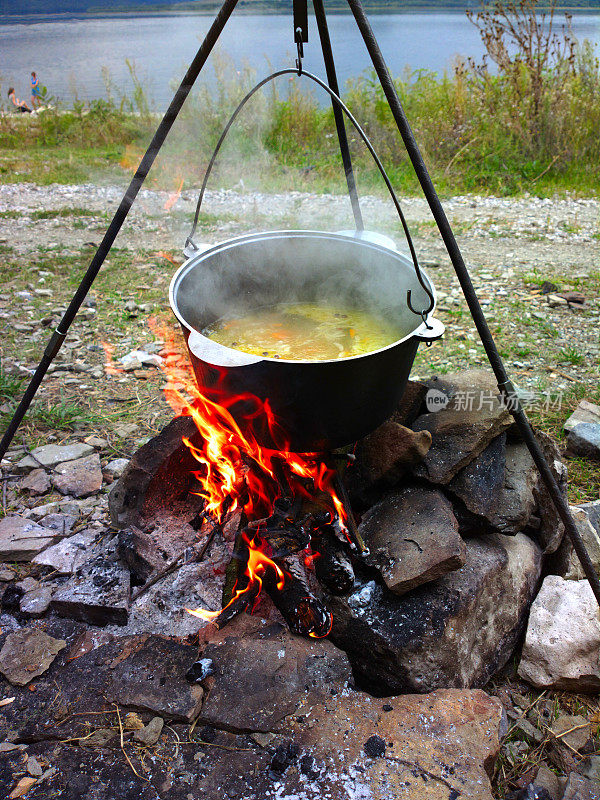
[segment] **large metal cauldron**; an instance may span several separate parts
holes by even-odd
[[[392,414],[402,395],[420,342],[440,337],[445,329],[439,321],[427,318],[427,324],[407,306],[407,290],[411,290],[413,308],[426,308],[430,300],[419,282],[412,263],[398,251],[358,236],[308,231],[279,231],[244,236],[198,251],[181,266],[170,285],[170,304],[182,327],[198,384],[205,394],[217,401],[248,393],[268,402],[285,433],[291,451],[314,452],[351,444],[373,430]],[[283,302],[328,302],[354,306],[394,320],[407,335],[397,342],[369,354],[328,361],[295,361],[253,356],[215,343],[200,332],[222,316],[242,315],[250,310]],[[262,418],[252,424],[254,434],[264,446],[276,446]],[[240,401],[229,408],[241,428],[248,425],[249,404]],[[421,276],[434,295],[434,288],[426,275]]]

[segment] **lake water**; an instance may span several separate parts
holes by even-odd
[[[29,98],[29,73],[34,69],[51,94],[69,103],[76,97],[90,99],[106,96],[102,68],[107,69],[114,84],[124,91],[132,88],[126,58],[133,62],[156,109],[164,109],[171,98],[173,82],[181,77],[212,21],[210,16],[162,15],[152,16],[76,19],[17,24],[0,24],[0,83],[4,102],[7,86],[14,84],[18,97]],[[427,14],[372,14],[371,23],[392,74],[400,74],[405,68],[441,71],[450,66],[457,55],[481,59],[483,48],[478,33],[463,13]],[[233,59],[237,67],[247,63],[256,68],[258,75],[267,74],[269,60],[273,68],[293,65],[295,48],[293,44],[291,15],[240,15],[231,17],[218,46]],[[351,15],[329,15],[329,26],[340,83],[370,67],[368,55]],[[597,44],[600,39],[600,15],[578,14],[573,19],[573,31],[580,40],[587,38]],[[305,67],[320,74],[324,73],[315,21],[311,18],[309,26],[310,41],[305,47]],[[201,74],[200,80],[209,81],[214,74],[211,66]]]

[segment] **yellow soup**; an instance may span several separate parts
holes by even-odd
[[[402,332],[397,326],[384,319],[367,312],[353,308],[311,304],[282,304],[252,311],[244,316],[232,318],[221,318],[202,332],[205,336],[227,347],[256,355],[274,358],[318,361],[361,355],[383,348],[404,337],[409,331]]]

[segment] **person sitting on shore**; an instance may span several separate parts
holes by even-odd
[[[35,71],[31,71],[31,103],[33,108],[36,109],[42,102],[42,95],[40,83]]]
[[[32,110],[25,101],[19,100],[16,96],[14,87],[10,87],[8,91],[8,96],[11,101],[18,111],[22,113],[31,113]]]

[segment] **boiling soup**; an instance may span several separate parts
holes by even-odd
[[[385,347],[402,338],[411,331],[401,331],[398,326],[372,313],[353,308],[311,304],[281,304],[251,311],[243,316],[220,319],[203,331],[204,336],[227,347],[260,356],[293,360],[327,360],[362,355]]]

